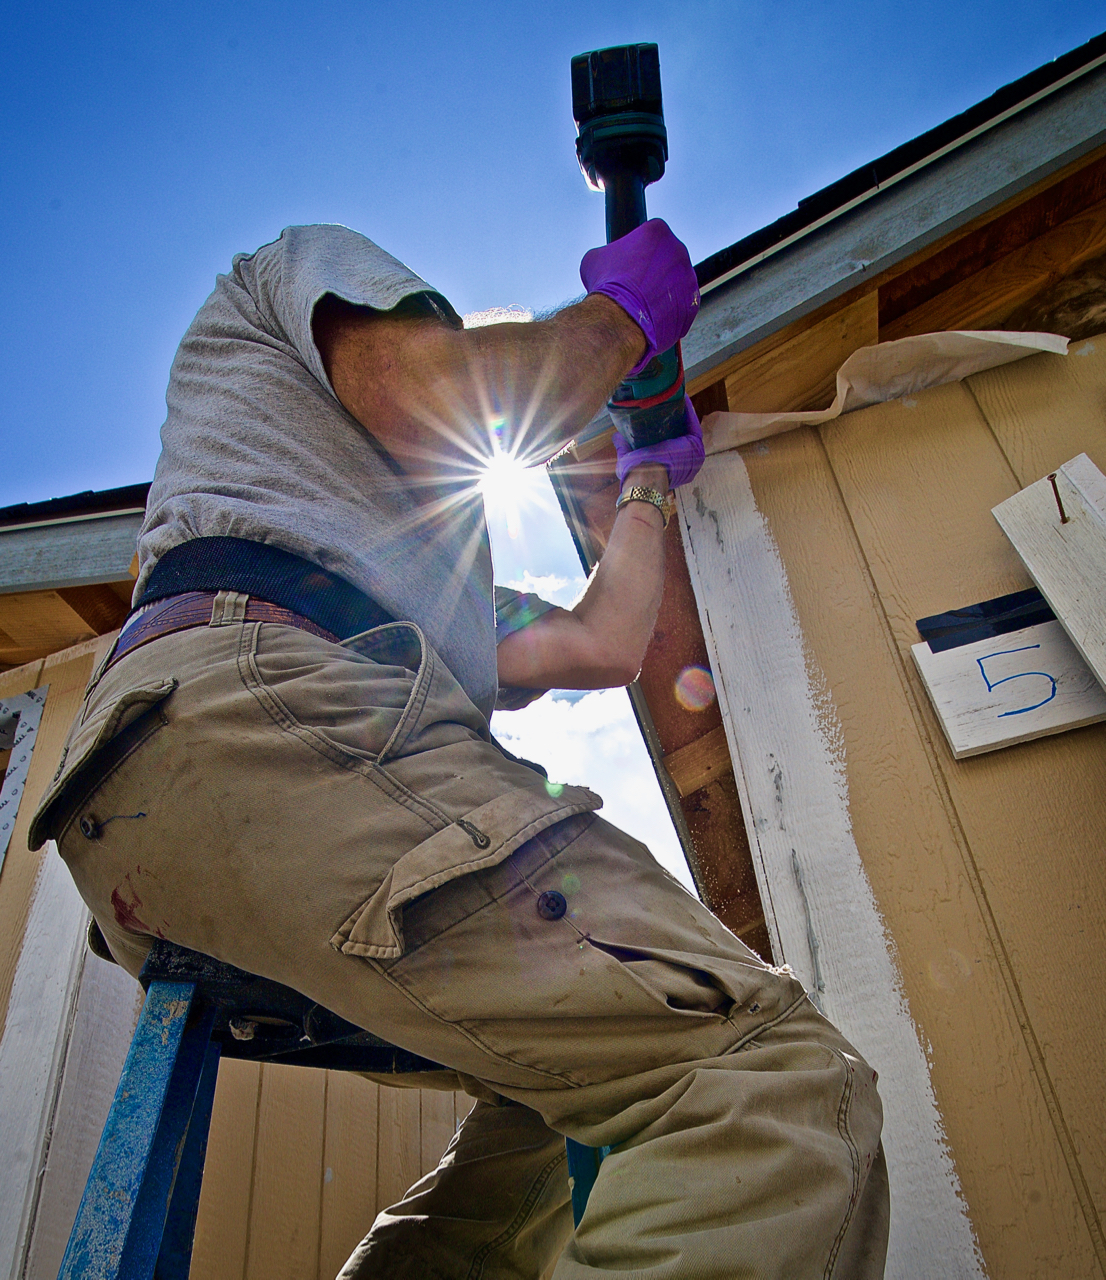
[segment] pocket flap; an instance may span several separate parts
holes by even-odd
[[[533,836],[572,815],[601,808],[602,798],[584,787],[539,785],[533,788],[518,788],[492,799],[441,830],[399,858],[373,896],[350,917],[330,941],[342,953],[378,959],[398,958],[403,952],[402,910],[405,904],[451,880],[501,862]]]
[[[80,784],[81,775],[91,763],[97,752],[142,715],[163,701],[178,687],[179,682],[174,677],[134,687],[108,699],[85,719],[77,721],[71,730],[53,780],[40,801],[29,827],[28,842],[30,850],[37,850],[48,839],[54,836],[52,817],[64,794]]]

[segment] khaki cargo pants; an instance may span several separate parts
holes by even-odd
[[[242,621],[245,596],[221,593],[210,625],[163,638],[130,653],[93,682],[57,779],[35,817],[33,843],[53,835],[117,960],[136,974],[153,935],[167,938],[288,985],[378,1035],[449,1068],[480,1101],[434,1172],[379,1218],[342,1275],[417,1280],[542,1276],[556,1261],[555,1280],[880,1277],[889,1215],[874,1072],[816,1011],[792,976],[766,966],[656,864],[645,847],[593,815],[600,801],[585,789],[553,785],[497,750],[480,715],[414,625],[395,623],[338,646],[292,627]],[[572,1233],[562,1136],[610,1147],[580,1227]],[[538,912],[538,896],[554,889],[569,905],[558,919]]]

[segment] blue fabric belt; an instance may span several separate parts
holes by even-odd
[[[342,639],[396,620],[376,602],[346,580],[297,555],[271,545],[233,537],[201,537],[179,544],[159,559],[135,607],[139,608],[164,598],[197,591],[236,591],[276,604],[301,615]]]

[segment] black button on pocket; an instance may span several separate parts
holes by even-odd
[[[85,816],[80,819],[79,828],[83,836],[88,840],[93,841],[98,839],[101,833],[101,826],[95,819],[90,816]]]
[[[558,920],[566,914],[568,904],[564,895],[557,891],[545,891],[537,898],[537,911],[542,918],[548,920]]]

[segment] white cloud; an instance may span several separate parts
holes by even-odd
[[[565,608],[571,607],[581,594],[586,583],[586,578],[581,574],[570,579],[553,573],[536,575],[525,569],[521,575],[508,581],[504,585],[521,592],[533,593],[547,601]]]
[[[690,872],[668,813],[625,689],[609,689],[567,696],[548,695],[518,712],[495,712],[492,724],[493,732],[510,752],[544,765],[553,781],[586,785],[604,797],[602,816],[646,844],[660,863],[694,893]]]

